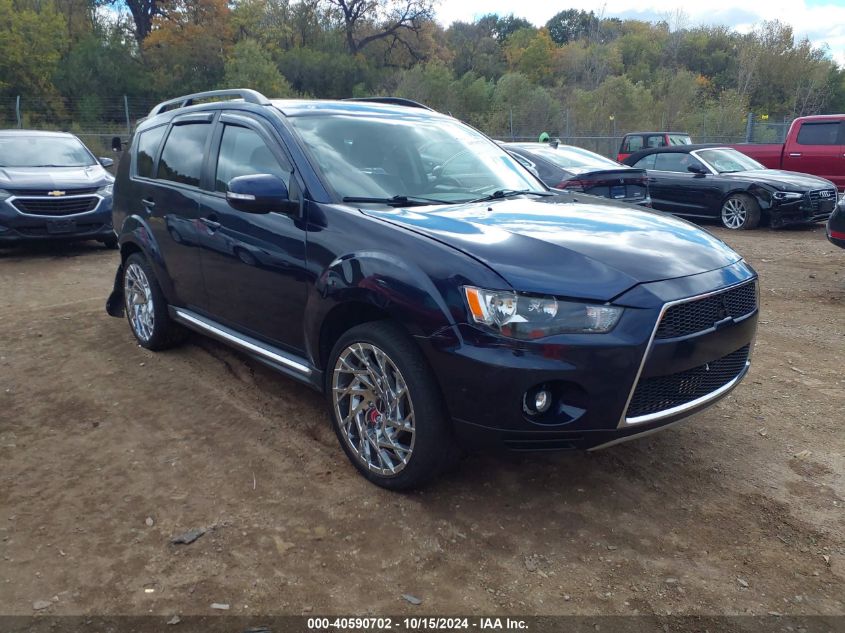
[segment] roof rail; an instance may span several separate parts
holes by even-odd
[[[372,102],[425,109],[425,110],[434,111],[432,108],[420,103],[409,99],[398,97],[391,97],[375,97],[353,98],[344,99],[344,101]]]
[[[151,110],[148,117],[153,117],[168,109],[174,109],[167,107],[175,105],[178,109],[192,105],[196,100],[208,99],[216,97],[237,97],[246,102],[261,105],[267,105],[271,102],[264,95],[256,91],[249,89],[223,89],[196,93],[179,97],[166,101],[160,103]]]

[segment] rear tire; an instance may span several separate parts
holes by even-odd
[[[328,396],[333,427],[343,450],[360,473],[372,483],[389,490],[405,490],[423,486],[454,463],[459,453],[453,438],[440,392],[428,363],[412,339],[398,325],[385,321],[367,323],[354,327],[341,336],[331,352],[326,372],[326,392]]]
[[[753,197],[747,194],[733,194],[726,199],[721,207],[720,218],[723,226],[728,229],[733,230],[751,230],[755,228],[759,225],[761,217],[761,211],[758,203]]]
[[[186,331],[169,317],[166,301],[151,267],[144,256],[139,253],[133,253],[124,262],[123,287],[125,312],[133,335],[141,346],[154,351],[166,349],[182,341]]]

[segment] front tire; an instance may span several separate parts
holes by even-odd
[[[123,285],[125,310],[129,324],[133,334],[140,345],[153,351],[169,348],[181,341],[185,331],[169,317],[166,301],[155,276],[145,257],[139,253],[134,253],[126,259],[124,264]]]
[[[112,250],[118,248],[118,237],[111,235],[106,237],[101,240],[105,248]]]
[[[755,228],[760,224],[761,212],[758,202],[751,196],[746,194],[733,194],[726,199],[723,204],[721,209],[720,218],[723,226],[728,229],[733,230],[751,230]]]
[[[393,490],[417,488],[429,482],[453,462],[457,454],[439,389],[429,366],[414,342],[401,328],[387,321],[378,321],[355,326],[340,337],[331,353],[326,374],[326,392],[329,397],[333,428],[345,453],[363,476],[376,485]]]

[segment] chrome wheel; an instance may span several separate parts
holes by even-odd
[[[130,263],[126,270],[124,278],[124,293],[127,314],[132,328],[136,336],[141,340],[145,342],[149,341],[152,335],[155,323],[154,305],[151,287],[148,279],[143,269],[136,263]]]
[[[748,208],[746,202],[740,198],[729,198],[722,207],[721,216],[723,224],[726,228],[733,229],[738,229],[743,227],[747,220],[748,214]]]
[[[384,351],[369,343],[352,343],[340,353],[334,367],[332,382],[333,406],[341,437],[347,446],[368,470],[383,476],[396,475],[407,466],[413,453],[415,438],[414,409],[406,382],[398,368]]]

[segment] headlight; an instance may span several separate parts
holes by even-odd
[[[773,194],[773,198],[777,200],[784,201],[797,200],[803,198],[805,194],[798,192],[778,191]]]
[[[615,306],[564,301],[549,297],[522,295],[508,291],[491,291],[468,286],[463,288],[471,318],[476,323],[505,336],[520,339],[535,339],[562,333],[604,333],[614,329],[624,309]]]
[[[1,201],[5,200],[11,196],[11,193],[5,190],[0,189],[0,201]]]
[[[97,190],[97,194],[104,197],[112,196],[114,184],[115,183],[111,182],[101,187]]]

